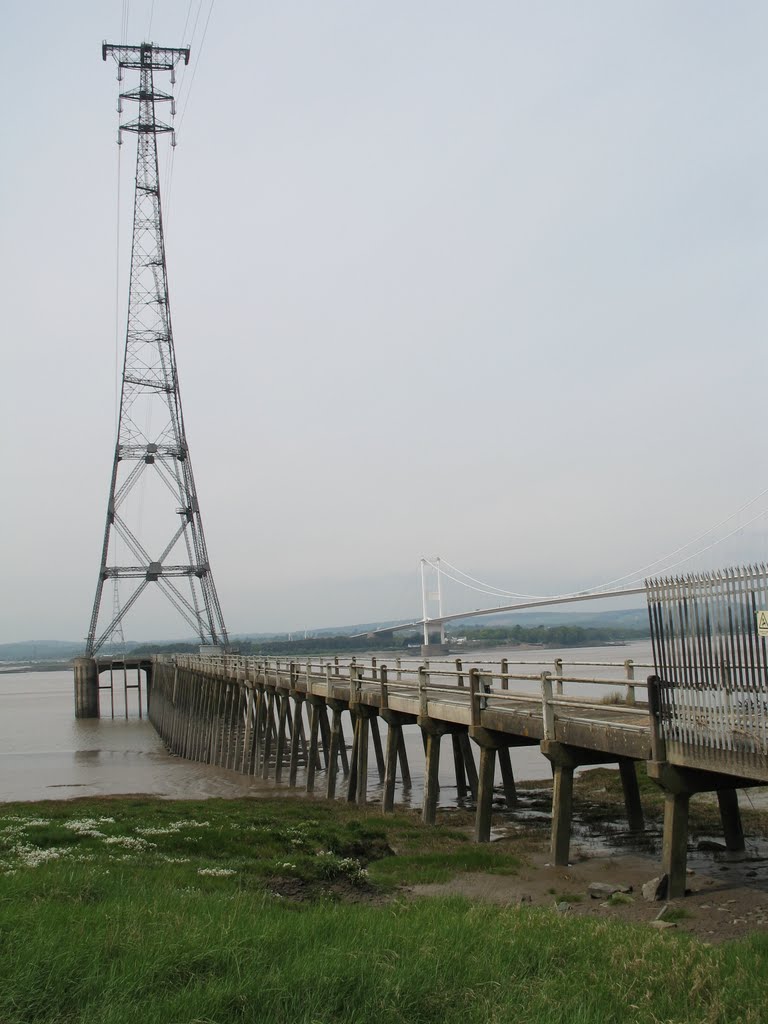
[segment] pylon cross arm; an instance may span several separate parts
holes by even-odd
[[[172,70],[183,60],[184,64],[189,64],[190,48],[175,48],[157,47],[150,43],[146,43],[138,45],[127,45],[109,44],[105,42],[102,45],[102,55],[104,62],[111,56],[120,67],[132,69],[150,68],[154,70]]]

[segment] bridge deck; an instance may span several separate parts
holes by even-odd
[[[426,717],[436,722],[466,727],[477,726],[509,736],[510,740],[534,744],[546,738],[602,753],[641,760],[650,758],[650,734],[647,702],[630,705],[597,703],[575,697],[551,697],[555,711],[553,735],[545,736],[545,718],[542,698],[506,690],[494,691],[477,696],[479,706],[473,717],[473,694],[468,686],[447,685],[427,686],[425,696],[415,687],[396,683],[388,684],[384,698],[379,683],[363,680],[357,692],[349,681],[329,680],[323,676],[300,675],[291,682],[280,673],[271,682],[280,689],[365,705],[379,710],[383,708],[410,716],[415,722]]]

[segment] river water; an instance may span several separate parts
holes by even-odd
[[[70,672],[0,672],[0,801],[51,799],[141,793],[172,799],[259,796],[277,793],[289,795],[288,788],[169,755],[147,719],[139,720],[134,691],[129,718],[74,719],[73,678]],[[625,675],[621,663],[630,658],[639,666],[651,662],[650,642],[622,646],[540,651],[500,650],[463,656],[465,669],[486,659],[497,664],[505,656],[510,660],[509,672],[533,675],[545,669],[552,670],[555,657],[563,657],[567,674],[619,681]],[[404,803],[420,803],[423,783],[423,752],[420,732],[416,726],[405,729],[413,785],[410,792],[399,791],[396,798]],[[535,747],[511,749],[513,770],[519,780],[549,778],[550,766]],[[456,794],[451,745],[445,741],[441,756],[441,806],[454,804]],[[615,685],[593,686],[566,683],[566,693],[591,693],[596,697],[619,688]],[[538,684],[510,681],[510,689],[538,693]],[[371,762],[369,799],[378,797],[377,772]],[[102,714],[110,716],[109,692],[102,691]],[[116,715],[124,714],[123,690],[116,694]],[[644,680],[649,669],[636,668],[637,680]],[[598,669],[573,662],[603,662]],[[318,777],[318,792],[322,792],[323,772]],[[347,744],[352,738],[347,724]],[[380,660],[392,660],[390,652]]]

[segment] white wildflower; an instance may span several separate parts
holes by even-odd
[[[224,877],[236,874],[235,869],[223,868],[199,868],[197,872],[201,876]]]
[[[69,853],[69,849],[52,847],[45,849],[34,847],[27,844],[18,844],[13,851],[25,866],[32,867],[37,867],[45,863],[61,858]]]
[[[114,845],[139,852],[155,848],[157,844],[152,843],[140,837],[118,836],[104,838],[105,844]]]
[[[96,826],[102,823],[104,819],[94,819],[74,819],[68,822],[63,823],[63,827],[70,831],[74,832],[78,835],[96,838],[104,838],[105,833],[98,829]]]

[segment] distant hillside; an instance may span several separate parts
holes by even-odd
[[[561,627],[575,627],[583,631],[600,631],[605,639],[625,639],[648,636],[649,632],[647,611],[643,608],[589,613],[581,612],[537,612],[503,613],[486,617],[455,620],[448,624],[449,633],[456,636],[464,633],[522,627],[527,638],[533,635],[529,632],[540,626],[553,631]],[[230,637],[234,646],[239,646],[243,651],[282,650],[284,644],[286,650],[311,649],[362,649],[370,646],[370,640],[340,645],[340,639],[397,626],[403,619],[308,629],[295,631],[239,633]],[[39,640],[0,644],[0,662],[65,661],[83,654],[84,642]],[[180,640],[126,641],[124,650],[138,654],[161,650],[170,652],[196,651],[199,643],[194,637]],[[402,646],[403,634],[397,634],[390,646]],[[523,634],[518,630],[516,635],[520,642],[531,642],[531,638],[522,641]],[[110,646],[104,646],[100,653],[111,654]],[[308,643],[313,639],[320,640],[321,645]],[[599,643],[597,635],[592,632],[592,639]]]
[[[584,628],[615,628],[639,630],[647,634],[649,630],[649,622],[647,608],[619,609],[612,611],[586,613],[580,612],[530,612],[508,613],[479,618],[455,620],[450,624],[453,630],[460,626],[470,627],[519,625],[524,627],[541,626],[576,626]]]
[[[83,642],[61,641],[23,641],[14,643],[0,644],[0,661],[22,662],[44,660],[54,660],[65,661],[82,653],[84,646]]]
[[[84,653],[85,641],[67,641],[37,640],[35,641],[23,641],[12,643],[0,644],[0,662],[14,662],[67,661]],[[114,650],[111,646],[105,645],[100,652],[107,655]],[[126,641],[125,649],[129,650],[136,645],[136,641]]]
[[[253,632],[235,634],[230,637],[234,641],[251,641],[260,642],[265,640],[295,638],[303,637],[306,631],[308,637],[330,637],[351,635],[396,626],[405,621],[411,621],[404,619],[380,620],[373,622],[361,623],[327,627],[316,627],[291,631]]]

